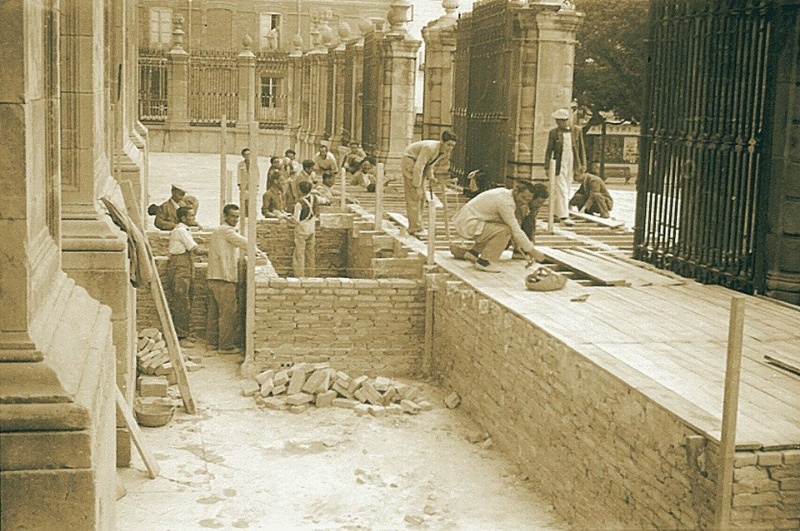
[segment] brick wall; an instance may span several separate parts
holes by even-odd
[[[297,279],[289,278],[258,282],[256,288],[256,365],[264,368],[304,361],[328,361],[337,369],[368,375],[408,376],[418,371],[423,352],[425,308],[425,287],[421,281],[394,279]]]
[[[435,296],[432,373],[443,386],[461,394],[463,409],[489,432],[499,448],[521,465],[534,484],[554,505],[559,514],[577,528],[696,528],[713,526],[717,445],[698,434],[678,417],[540,329],[473,290],[470,286],[440,275]],[[797,527],[800,522],[799,502],[800,450],[737,454],[734,518],[741,526]]]
[[[205,301],[207,288],[206,279],[207,263],[195,263],[195,270],[194,294],[192,301],[192,330],[198,337],[205,338],[206,305]],[[163,331],[157,312],[149,284],[145,284],[137,289],[137,330],[153,327]],[[168,259],[159,256],[156,260],[157,267],[163,283]]]
[[[266,253],[279,276],[289,276],[293,275],[292,266],[292,256],[294,248],[294,228],[287,223],[276,220],[259,220],[257,227],[257,246]],[[347,276],[347,246],[349,230],[344,228],[330,228],[318,226],[316,234],[316,270],[313,274],[318,277],[342,277]]]

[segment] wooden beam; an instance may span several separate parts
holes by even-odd
[[[376,197],[375,213],[374,226],[374,230],[378,231],[382,230],[383,212],[384,183],[385,169],[384,163],[378,163],[377,168]]]
[[[125,421],[126,426],[136,447],[140,454],[151,479],[155,479],[160,473],[160,469],[158,463],[145,444],[143,440],[143,435],[135,419],[131,410],[126,402],[124,397],[118,387],[115,387],[116,391],[116,405],[121,412]]]
[[[249,176],[248,197],[249,206],[247,220],[247,252],[246,275],[246,309],[245,332],[245,355],[244,366],[254,363],[255,347],[255,274],[256,246],[257,227],[256,223],[258,210],[257,205],[258,189],[260,178],[258,168],[258,122],[251,122],[249,130],[249,144],[251,151],[251,160]]]
[[[745,297],[733,297],[731,300],[724,393],[722,417],[722,428],[719,448],[718,467],[718,474],[716,479],[715,522],[714,528],[718,530],[724,530],[729,528],[732,502],[732,487],[734,468],[735,443],[737,422],[743,336]]]
[[[227,118],[225,114],[222,115],[220,130],[220,200],[219,209],[220,223],[224,223],[223,207],[230,202],[229,183],[229,175],[227,169],[226,153],[227,125]]]

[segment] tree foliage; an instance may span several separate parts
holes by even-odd
[[[578,31],[575,59],[574,84],[575,95],[579,105],[592,108],[594,123],[599,117],[599,111],[613,112],[617,118],[638,121],[642,111],[647,61],[648,5],[647,0],[578,0],[576,4],[577,9],[585,14],[584,23]]]

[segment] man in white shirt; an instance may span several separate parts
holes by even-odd
[[[456,231],[462,238],[471,239],[476,243],[465,253],[465,258],[473,262],[478,270],[489,272],[501,272],[492,264],[498,260],[508,244],[512,236],[517,246],[530,260],[543,261],[544,255],[536,249],[520,226],[516,216],[517,208],[528,204],[533,197],[533,183],[521,180],[513,189],[495,188],[481,193],[469,201],[456,215],[453,220]]]
[[[412,143],[407,147],[401,160],[401,169],[404,180],[404,187],[408,224],[408,233],[412,235],[419,235],[423,234],[422,223],[422,213],[424,202],[426,182],[433,178],[434,165],[441,160],[443,162],[448,159],[457,140],[456,135],[444,130],[441,135],[441,140],[424,140]]]
[[[228,204],[223,208],[224,223],[213,231],[209,242],[207,280],[208,289],[206,331],[208,348],[213,349],[218,347],[221,353],[231,354],[240,353],[242,348],[237,347],[238,304],[237,299],[238,269],[239,249],[247,249],[247,239],[234,230],[240,218],[240,208],[234,204]],[[265,256],[263,252],[256,250],[260,256]]]
[[[183,346],[189,346],[195,342],[191,332],[191,301],[193,296],[194,280],[194,252],[197,248],[197,244],[191,234],[189,228],[194,222],[194,211],[189,207],[179,207],[176,211],[178,222],[171,232],[168,248],[169,256],[167,267],[167,288],[169,306],[177,336]]]
[[[336,173],[338,172],[338,164],[334,155],[329,150],[329,143],[326,141],[321,141],[318,147],[318,152],[314,155],[313,160],[315,165],[314,170],[318,175],[322,175],[322,173],[329,171]]]
[[[318,215],[317,204],[327,204],[328,200],[312,192],[312,183],[303,180],[297,185],[301,196],[294,205],[293,218],[295,226],[294,239],[295,245],[293,255],[293,272],[295,277],[300,278],[305,277],[307,269],[313,277],[315,266],[315,234]]]

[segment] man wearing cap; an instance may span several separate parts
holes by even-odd
[[[551,161],[555,161],[555,190],[553,201],[555,214],[564,225],[575,225],[569,217],[570,186],[574,176],[582,176],[587,166],[585,149],[581,129],[575,126],[569,126],[570,112],[566,109],[560,109],[551,114],[558,126],[550,130],[545,156],[545,168],[549,178],[551,170]]]
[[[170,231],[175,228],[179,221],[177,215],[178,208],[183,207],[188,207],[192,209],[195,216],[199,207],[199,201],[193,196],[186,195],[186,191],[184,186],[174,182],[171,186],[171,198],[156,208],[154,224],[159,230]],[[191,226],[199,227],[199,225],[196,221],[192,221]]]
[[[426,181],[433,179],[434,165],[441,160],[447,160],[457,141],[457,136],[447,131],[442,131],[441,140],[425,140],[414,142],[407,147],[401,160],[400,166],[404,180],[404,188],[408,222],[408,233],[412,235],[418,235],[422,233],[422,211],[424,203]]]

